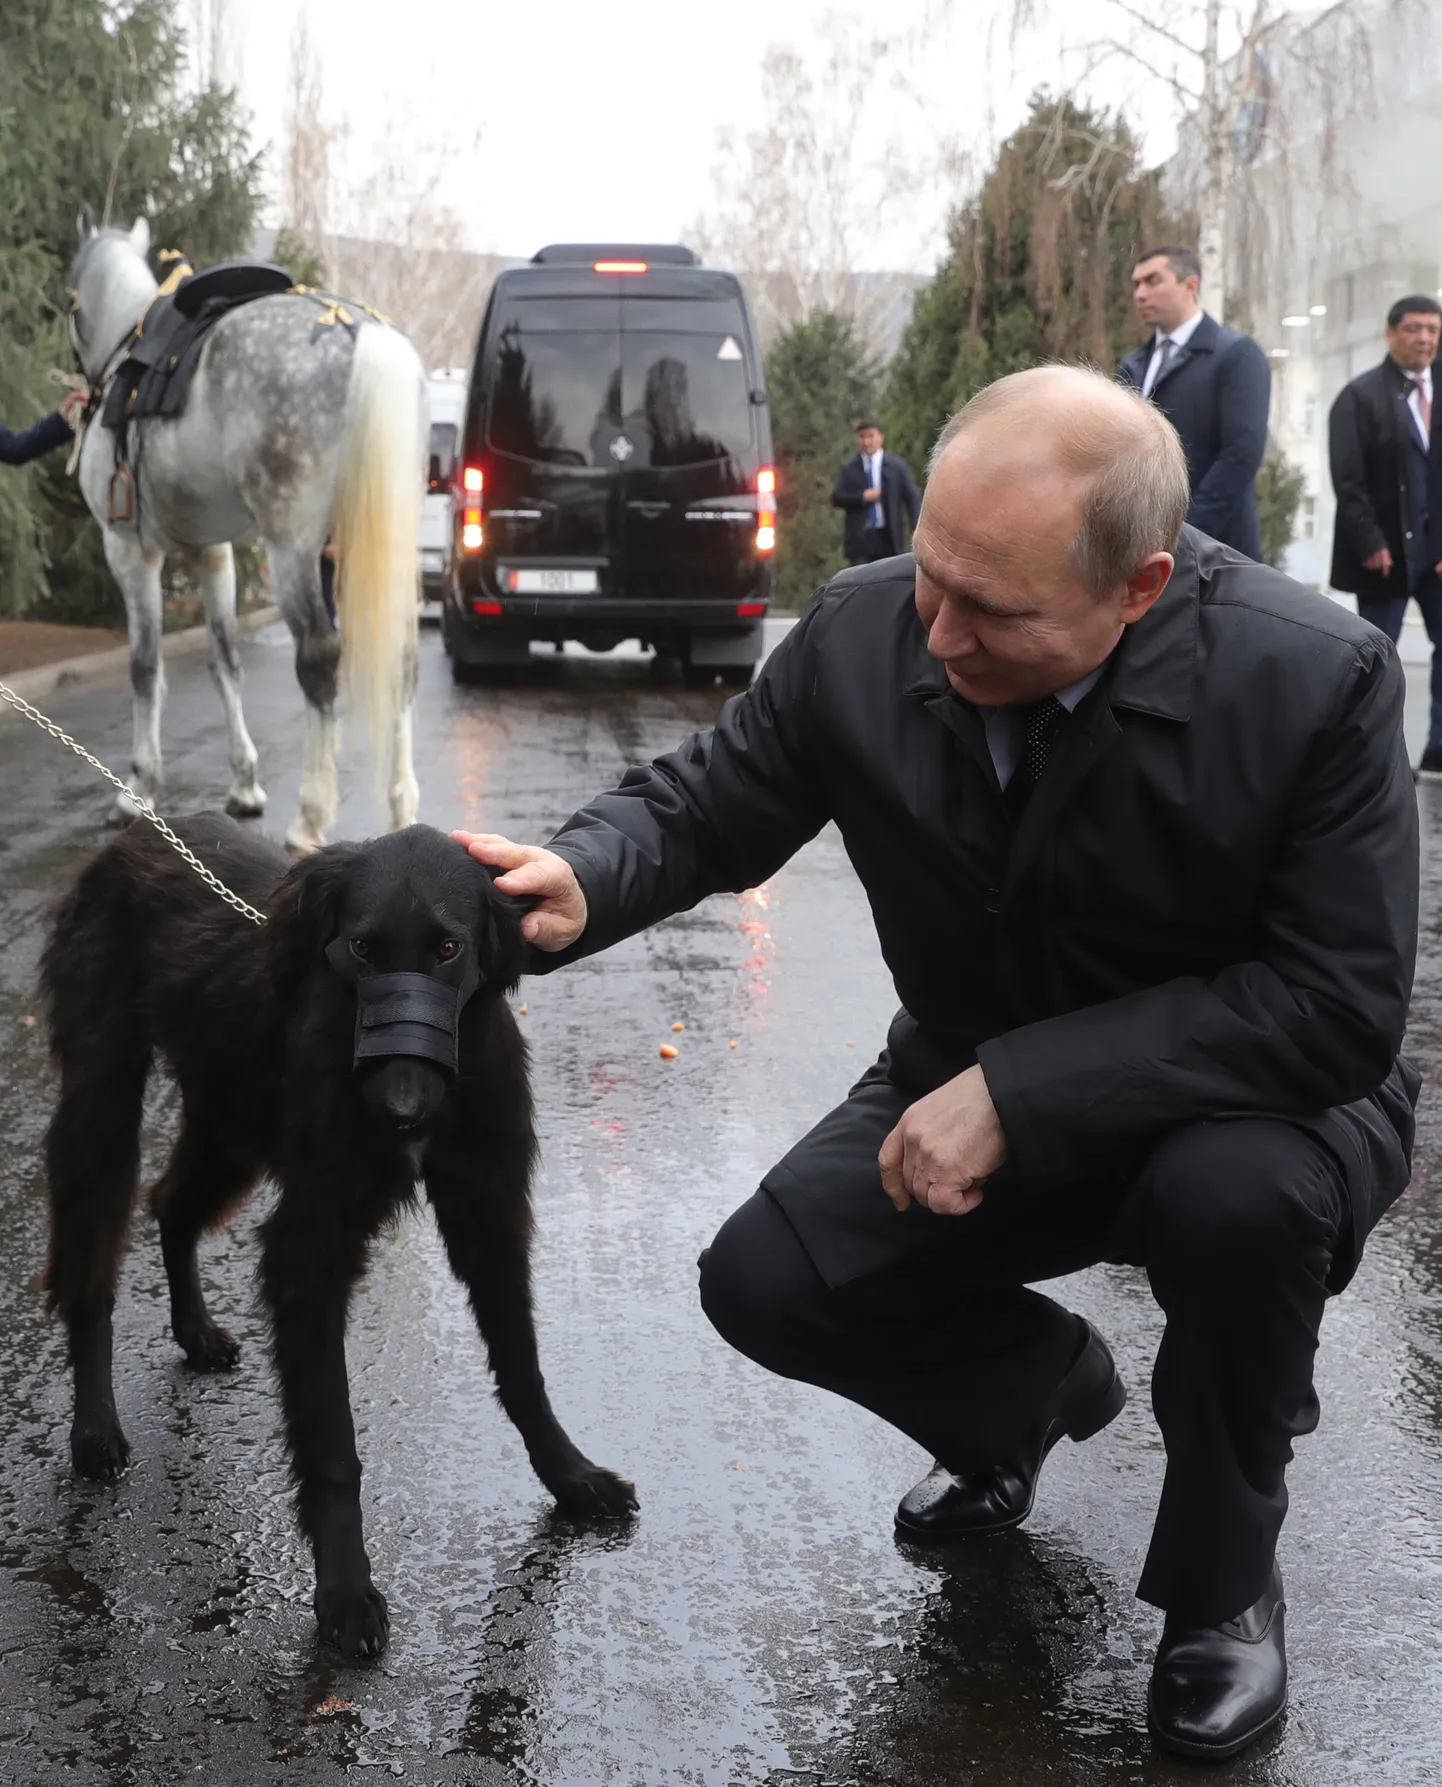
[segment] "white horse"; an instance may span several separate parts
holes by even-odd
[[[160,719],[163,691],[161,570],[167,554],[183,555],[198,583],[211,635],[211,669],[225,708],[233,779],[225,805],[233,816],[258,816],[266,804],[241,706],[232,542],[257,537],[265,547],[275,598],[296,642],[296,672],[307,703],[307,733],[298,813],[285,835],[292,850],[320,847],[336,815],[337,671],[379,750],[389,752],[388,800],[393,827],[410,824],[419,804],[412,759],[411,709],[416,675],[418,544],[425,442],[425,384],[422,363],[405,335],[357,310],[350,326],[331,321],[313,297],[282,293],[255,299],[222,316],[205,340],[182,415],[132,422],[125,451],[134,485],[133,516],[111,520],[117,440],[97,415],[85,431],[77,468],[85,502],[101,527],[106,558],[122,592],[128,618],[133,696],[133,787],[153,803],[161,785]],[[102,385],[159,287],[147,264],[149,225],[99,230],[82,210],[79,252],[73,267],[72,344],[90,384]],[[334,549],[341,628],[337,634],[322,602],[319,559],[328,537]]]

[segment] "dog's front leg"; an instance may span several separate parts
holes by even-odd
[[[484,1171],[441,1170],[427,1163],[426,1185],[453,1271],[465,1286],[488,1354],[498,1400],[522,1437],[535,1472],[567,1515],[626,1517],[638,1506],[633,1485],[586,1458],[565,1433],[551,1406],[539,1365],[530,1288],[528,1210],[524,1200],[497,1194],[497,1188],[483,1184]]]
[[[302,1236],[288,1227],[283,1203],[265,1225],[262,1282],[270,1311],[286,1432],[296,1484],[298,1520],[313,1549],[316,1579],[314,1606],[320,1636],[349,1656],[379,1655],[388,1638],[388,1604],[374,1584],[364,1543],[359,1496],[361,1475],[349,1398],[344,1344],[348,1302],[354,1275],[336,1271],[332,1236]]]

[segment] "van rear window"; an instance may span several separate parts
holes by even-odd
[[[697,333],[671,330],[585,331],[535,331],[513,324],[502,332],[491,371],[488,436],[493,448],[531,460],[615,470],[623,457],[610,451],[620,432],[631,445],[623,460],[628,469],[692,466],[744,453],[752,447],[754,426],[743,338],[737,333]]]

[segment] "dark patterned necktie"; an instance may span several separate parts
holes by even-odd
[[[1053,695],[1021,707],[1021,748],[1017,763],[1005,790],[1006,802],[1014,817],[1021,814],[1045,769],[1061,727],[1068,716],[1067,708]]]

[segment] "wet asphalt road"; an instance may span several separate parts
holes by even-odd
[[[700,1316],[692,1262],[718,1223],[879,1048],[892,1004],[860,892],[831,833],[750,896],[719,898],[600,959],[523,987],[544,1142],[535,1265],[543,1360],[560,1416],[586,1451],[636,1478],[642,1513],[629,1530],[560,1526],[490,1394],[478,1343],[426,1217],[382,1244],[352,1317],[350,1359],[371,1557],[391,1605],[392,1645],[379,1666],[340,1666],[313,1641],[309,1561],[292,1524],[263,1339],[250,1292],[254,1209],[203,1255],[212,1306],[246,1344],[233,1376],[190,1375],[169,1338],[155,1230],[140,1224],[117,1311],[117,1392],[136,1460],[121,1484],[99,1489],[69,1476],[63,1347],[34,1283],[45,1249],[39,1146],[51,1090],[41,1026],[28,1024],[45,906],[99,832],[108,799],[89,771],[19,720],[0,720],[0,1336],[0,1780],[17,1784],[330,1782],[372,1770],[422,1783],[831,1784],[986,1787],[1196,1780],[1198,1771],[1156,1757],[1142,1727],[1145,1684],[1160,1617],[1132,1599],[1163,1467],[1145,1390],[1160,1323],[1139,1275],[1105,1268],[1070,1281],[1062,1294],[1108,1333],[1134,1394],[1120,1422],[1091,1444],[1054,1453],[1026,1532],[941,1558],[897,1546],[890,1509],[928,1460],[869,1416],[734,1357]],[[1324,1425],[1300,1450],[1283,1548],[1294,1702],[1283,1733],[1211,1779],[1301,1786],[1442,1780],[1442,1224],[1432,1186],[1442,1165],[1442,1110],[1434,1083],[1426,1091],[1415,1187],[1374,1239],[1356,1285],[1329,1310],[1319,1363]],[[426,634],[417,731],[424,818],[541,838],[583,798],[713,715],[723,697],[658,682],[639,659],[552,662],[522,688],[453,690],[434,632]],[[285,635],[273,628],[245,645],[248,706],[278,834],[294,803],[302,729]],[[199,660],[174,665],[165,731],[172,812],[214,805],[227,784],[218,705]],[[1442,1071],[1442,791],[1424,786],[1424,947],[1410,1045],[1426,1070]],[[127,755],[128,694],[117,684],[55,695],[45,706],[117,768]],[[366,765],[350,763],[341,835],[362,835],[378,824]],[[153,1094],[147,1171],[161,1160],[176,1112],[165,1088]]]

